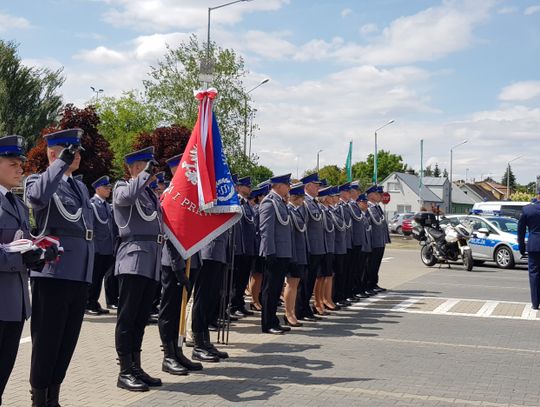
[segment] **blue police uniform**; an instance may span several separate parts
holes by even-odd
[[[519,249],[522,254],[528,252],[528,266],[531,297],[531,301],[533,309],[538,309],[540,300],[540,203],[536,202],[524,207],[520,218],[518,222],[518,239]],[[525,241],[527,231],[528,233],[528,239],[526,243]],[[538,193],[540,196],[540,189]]]

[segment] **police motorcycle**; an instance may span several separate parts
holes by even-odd
[[[420,212],[414,215],[414,219],[413,237],[418,241],[422,247],[420,253],[422,262],[427,266],[431,267],[438,263],[446,263],[458,261],[462,257],[464,268],[468,271],[473,270],[473,258],[472,251],[468,244],[468,240],[474,236],[471,229],[465,225],[460,223],[456,224],[449,223],[443,227],[440,226],[438,217],[433,212]]]

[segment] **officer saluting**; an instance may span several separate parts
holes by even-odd
[[[154,147],[150,147],[127,154],[124,159],[131,176],[130,180],[117,182],[113,191],[113,203],[114,217],[119,230],[120,243],[116,255],[115,273],[118,277],[119,285],[119,299],[115,341],[120,364],[120,372],[116,386],[131,391],[147,391],[149,386],[161,386],[161,380],[148,375],[141,367],[141,348],[146,324],[150,315],[155,292],[160,276],[160,268],[163,238],[161,209],[157,197],[148,186],[155,179],[156,165],[154,158]]]
[[[102,176],[92,183],[92,186],[96,192],[94,196],[90,199],[91,205],[94,212],[94,242],[95,248],[94,265],[92,281],[89,292],[87,307],[87,313],[93,315],[109,314],[108,310],[102,308],[98,301],[100,296],[103,280],[106,274],[110,272],[114,264],[113,247],[114,249],[114,231],[112,213],[112,209],[107,201],[111,193],[111,188],[110,181],[108,176]]]
[[[49,167],[42,173],[29,176],[26,181],[25,196],[27,203],[33,209],[39,235],[49,234],[58,237],[64,252],[58,262],[45,264],[41,272],[32,271],[32,287],[33,313],[31,321],[32,349],[30,377],[34,406],[48,405],[57,406],[60,389],[77,343],[87,301],[88,285],[92,280],[92,274],[94,253],[93,234],[93,214],[87,189],[83,183],[73,179],[72,172],[79,169],[82,131],[81,129],[69,129],[45,135]]]
[[[524,207],[518,223],[518,241],[520,253],[524,255],[528,252],[528,266],[531,295],[532,308],[538,311],[540,299],[540,202],[540,187],[537,191],[537,200],[534,202]],[[528,230],[528,240],[526,244],[525,240],[525,236]]]

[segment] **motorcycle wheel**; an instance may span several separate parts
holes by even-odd
[[[471,250],[465,250],[463,253],[463,264],[466,271],[472,271],[474,263],[472,252]]]
[[[437,260],[430,245],[427,245],[422,247],[421,252],[421,259],[424,264],[429,267],[430,267],[434,266],[437,262]]]

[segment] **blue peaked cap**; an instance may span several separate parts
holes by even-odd
[[[367,196],[366,194],[360,194],[357,199],[356,201],[359,202],[363,201],[364,202],[368,201]]]
[[[108,176],[104,175],[96,180],[91,184],[94,189],[96,189],[99,187],[107,185],[110,185],[110,179]]]
[[[377,192],[379,193],[383,193],[384,191],[383,186],[378,186],[377,188]]]
[[[280,184],[278,183],[289,184],[290,182],[291,176],[290,172],[289,174],[287,174],[276,176],[270,178],[270,183],[273,184]]]
[[[321,183],[321,181],[319,179],[318,173],[314,173],[301,178],[300,181],[304,184],[306,184],[312,182],[317,183]]]
[[[25,159],[24,154],[24,139],[22,136],[14,135],[11,135],[0,138],[0,156],[7,157],[19,157]]]
[[[348,191],[352,190],[351,189],[351,187],[350,183],[346,182],[348,183],[343,184],[339,186],[339,192]]]
[[[154,159],[154,148],[155,147],[151,146],[146,148],[124,155],[124,161],[129,165],[137,161],[149,161]]]
[[[176,167],[179,165],[182,157],[182,154],[178,154],[166,160],[166,164],[167,164],[169,168]]]
[[[319,190],[318,195],[319,197],[323,197],[332,195],[333,188],[334,187],[330,186]]]
[[[369,187],[365,192],[366,195],[372,193],[378,192],[378,188],[377,185],[373,185]]]
[[[291,188],[289,192],[290,195],[303,196],[305,195],[304,184],[302,183],[296,183],[292,185],[291,184]]]
[[[251,187],[251,177],[247,176],[248,177],[239,178],[236,183],[236,185],[240,186]]]
[[[70,145],[79,146],[81,145],[81,139],[83,134],[83,130],[79,128],[72,129],[67,129],[48,134],[43,136],[47,143],[47,147],[53,147],[58,145],[66,147]]]

